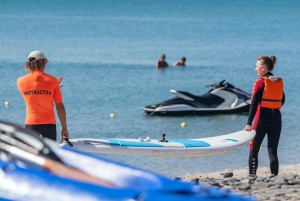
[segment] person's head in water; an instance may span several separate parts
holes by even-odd
[[[26,71],[37,70],[44,70],[46,66],[49,62],[43,52],[39,51],[32,51],[28,56],[28,57],[27,61],[25,65],[25,69]]]
[[[255,70],[257,73],[259,77],[263,77],[266,73],[270,72],[274,69],[276,62],[277,61],[275,56],[269,56],[271,57],[265,56],[262,56],[258,57],[258,59],[256,63],[256,66]]]
[[[164,55],[163,53],[160,58],[161,58],[161,61],[165,61],[166,57],[165,53]]]
[[[185,64],[186,58],[184,57],[182,57],[180,61],[184,64]]]
[[[186,58],[184,57],[183,56],[180,60],[180,61],[174,63],[174,66],[185,66],[185,64]]]

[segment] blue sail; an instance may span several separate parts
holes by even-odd
[[[130,173],[132,177],[131,181],[139,180],[136,184],[141,184],[144,182],[148,184],[152,182],[156,187],[147,189],[145,184],[141,189],[138,185],[131,186],[133,188],[110,188],[103,186],[97,185],[64,178],[54,175],[44,170],[26,167],[26,168],[21,167],[14,163],[0,161],[0,198],[4,200],[41,200],[45,201],[50,200],[94,201],[92,200],[115,201],[117,200],[122,201],[141,200],[148,201],[152,200],[159,201],[167,200],[180,201],[190,200],[188,201],[204,200],[208,201],[212,200],[216,201],[217,200],[252,200],[252,199],[229,193],[220,189],[210,187],[198,186],[178,181],[172,180],[153,174],[157,179],[150,182],[148,178],[136,177]],[[149,172],[144,173],[149,174]]]
[[[81,152],[68,148],[61,148],[53,141],[46,139],[42,140],[34,137],[26,130],[19,128],[15,130],[11,127],[3,127],[0,122],[1,137],[0,140],[0,200],[41,200],[45,201],[50,200],[70,200],[75,201],[79,200],[92,201],[96,200],[111,201],[153,201],[162,201],[169,200],[176,201],[221,200],[232,201],[241,200],[245,201],[254,200],[249,197],[235,194],[218,188],[200,185],[195,185],[185,182],[171,179],[158,174],[118,162],[103,158],[99,156]],[[24,142],[37,148],[41,145],[47,146],[48,150],[59,159],[59,163],[64,165],[65,167],[74,169],[84,173],[89,176],[112,184],[112,186],[103,185],[76,178],[65,177],[63,174],[56,174],[43,166],[39,165],[39,160],[43,161],[44,155],[39,154],[38,158],[33,158],[36,156],[25,157],[27,149],[24,149]],[[23,144],[17,143],[13,146],[14,141],[9,139],[6,135],[15,140],[20,140]],[[15,149],[20,150],[24,157],[17,155]],[[36,164],[32,165],[29,161]],[[37,140],[41,141],[40,145]]]
[[[24,168],[14,163],[6,162],[0,160],[0,198],[10,200],[37,200],[41,201],[54,200],[65,200],[80,201],[84,200],[88,201],[99,200],[111,201],[122,200],[129,200],[137,197],[140,193],[139,191],[128,189],[116,189],[103,187],[103,186],[86,183],[56,176],[44,170],[37,169],[28,167]]]

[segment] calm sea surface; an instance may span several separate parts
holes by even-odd
[[[164,128],[168,138],[190,138],[207,137],[230,133],[243,129],[247,121],[247,115],[225,115],[164,117],[148,116],[141,110],[145,106],[171,98],[170,89],[183,90],[196,95],[202,94],[209,90],[206,85],[224,79],[239,88],[251,93],[253,83],[257,76],[254,70],[257,57],[261,55],[274,55],[279,59],[273,73],[284,78],[286,102],[282,109],[283,119],[283,129],[278,152],[281,165],[286,165],[300,163],[300,115],[299,104],[300,28],[299,24],[300,14],[300,1],[295,0],[281,1],[270,1],[208,0],[200,1],[196,0],[184,1],[179,0],[151,1],[144,0],[128,1],[70,0],[66,1],[54,0],[2,0],[0,8],[0,104],[0,119],[24,125],[25,104],[16,86],[16,79],[20,76],[25,75],[24,66],[28,54],[34,50],[42,50],[51,62],[47,67],[46,71],[51,74],[64,77],[62,90],[68,118],[68,125],[71,138],[88,137],[98,138],[103,137],[134,138],[160,138]],[[247,167],[248,146],[224,155],[202,158],[162,158],[104,155],[106,157],[148,170],[172,176],[188,173],[215,171]],[[184,55],[187,59],[187,66],[183,68],[179,67],[170,67],[166,69],[155,69],[155,63],[163,52],[170,66]],[[268,167],[266,140],[259,156],[259,167]],[[184,121],[188,125],[183,128],[179,125]],[[11,102],[8,107],[3,106],[5,101]],[[110,118],[111,113],[115,113],[115,118]],[[58,125],[58,132],[62,128]]]

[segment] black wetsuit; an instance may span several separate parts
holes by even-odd
[[[266,134],[268,138],[268,151],[270,162],[270,166],[271,174],[277,175],[279,170],[279,165],[277,153],[277,149],[279,142],[282,125],[281,117],[281,113],[279,109],[262,108],[258,105],[260,105],[264,90],[264,78],[259,78],[254,85],[252,97],[252,101],[250,107],[248,121],[247,125],[252,125],[252,121],[256,116],[254,125],[252,129],[256,130],[256,134],[255,138],[251,141],[250,146],[250,151],[248,163],[249,165],[249,175],[256,175],[256,172],[258,164],[258,154],[263,140]],[[266,74],[265,73],[264,77],[274,76],[270,72]],[[282,105],[283,105],[285,101],[285,96],[283,92]]]

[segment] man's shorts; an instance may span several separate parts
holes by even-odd
[[[55,142],[57,137],[56,124],[39,124],[37,125],[25,125],[26,130],[27,129],[31,129],[41,134],[43,138],[48,138],[54,140]]]

